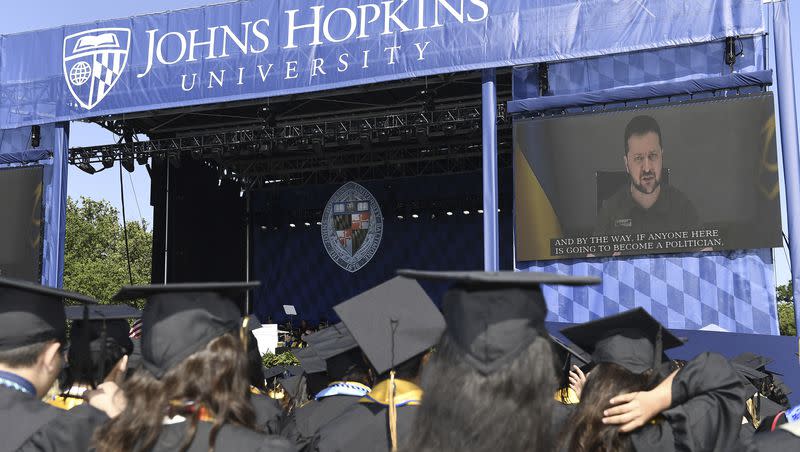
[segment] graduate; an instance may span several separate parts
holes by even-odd
[[[104,382],[113,382],[119,385],[124,379],[128,369],[129,357],[133,352],[134,345],[129,335],[129,327],[127,319],[137,319],[141,317],[141,310],[125,305],[93,305],[88,308],[88,320],[84,320],[84,309],[78,305],[65,308],[67,319],[72,321],[70,332],[70,344],[67,354],[67,365],[61,392],[47,402],[52,405],[64,409],[70,409],[84,402],[83,396],[85,392]]]
[[[430,452],[443,450],[474,451],[504,451],[553,450],[554,420],[565,418],[565,406],[553,398],[559,383],[553,346],[544,324],[547,308],[541,288],[542,284],[586,285],[600,283],[599,278],[566,276],[538,273],[512,272],[431,272],[400,270],[398,274],[417,279],[434,280],[452,284],[444,295],[442,309],[447,327],[425,371],[422,384],[426,397],[414,424],[408,450]]]
[[[295,449],[286,440],[255,431],[255,415],[250,399],[246,345],[247,331],[233,297],[258,285],[258,283],[185,283],[145,286],[125,286],[115,295],[114,300],[147,299],[142,318],[141,367],[123,385],[128,404],[120,415],[95,433],[95,449],[100,452],[146,450],[157,452],[179,450],[194,452],[213,450],[220,452],[247,450],[272,451],[290,451]]]
[[[370,392],[332,421],[320,429],[313,446],[314,450],[326,452],[394,451],[408,443],[413,423],[424,395],[418,383],[419,373],[431,347],[437,342],[445,327],[443,316],[419,284],[411,279],[396,277],[333,308],[366,356],[377,379]]]
[[[561,330],[566,337],[591,354],[597,365],[588,376],[578,408],[569,421],[569,435],[564,437],[563,450],[574,452],[631,450],[640,452],[685,450],[698,452],[709,451],[723,452],[741,450],[745,445],[739,437],[747,394],[743,382],[729,361],[718,354],[704,353],[689,361],[680,369],[671,371],[662,351],[683,343],[643,309],[637,309]]]
[[[63,304],[66,299],[86,303],[96,303],[93,299],[81,295],[17,280],[0,278],[0,451],[84,451],[88,449],[94,429],[107,420],[107,415],[86,403],[68,412],[46,404],[41,400],[53,384],[62,368],[62,346],[66,340],[66,318]]]
[[[295,442],[299,450],[309,450],[314,439],[321,428],[339,416],[370,392],[371,380],[368,366],[354,338],[343,323],[339,323],[305,337],[309,346],[306,350],[313,350],[320,358],[325,360],[327,375],[332,382],[315,394],[312,400],[295,410],[284,430],[283,435]]]

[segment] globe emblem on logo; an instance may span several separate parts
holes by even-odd
[[[71,67],[69,74],[70,81],[76,86],[80,86],[84,84],[89,80],[91,73],[91,66],[85,61],[80,61]]]
[[[348,182],[337,190],[327,203],[323,213],[321,230],[323,244],[332,260],[342,268],[352,273],[358,271],[368,263],[375,255],[381,242],[383,231],[383,217],[379,204],[372,194],[364,187],[354,182]]]

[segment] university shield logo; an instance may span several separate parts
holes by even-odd
[[[90,110],[96,106],[110,91],[118,81],[127,63],[130,46],[131,31],[126,28],[103,28],[85,31],[67,36],[64,40],[63,61],[63,72],[69,89],[75,99],[83,108]]]
[[[377,201],[374,197],[365,187],[353,182],[348,182],[336,191],[327,204],[323,213],[322,226],[322,235],[323,243],[331,259],[344,269],[351,272],[357,271],[367,264],[377,252],[383,233],[383,217]]]

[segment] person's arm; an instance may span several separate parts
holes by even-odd
[[[622,425],[621,431],[630,431],[645,424],[660,413],[666,419],[676,444],[684,445],[689,450],[734,450],[738,445],[741,422],[746,396],[744,387],[730,363],[721,354],[703,353],[691,361],[683,368],[672,374],[668,391],[665,387],[667,379],[652,391],[644,391],[637,397],[627,393],[611,400],[624,404],[605,410],[610,414],[604,419],[605,423]]]

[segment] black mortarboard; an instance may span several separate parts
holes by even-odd
[[[683,342],[675,336],[641,307],[618,314],[566,328],[561,331],[568,339],[591,354],[592,358],[596,363],[611,362],[622,366],[634,373],[641,373],[651,368],[656,368],[662,360],[664,350],[681,346]]]
[[[0,350],[8,350],[30,344],[54,339],[62,341],[66,340],[66,318],[63,304],[65,300],[72,300],[87,304],[95,304],[96,300],[86,296],[29,282],[6,278],[0,278]]]
[[[396,277],[333,307],[367,357],[377,373],[381,374],[428,350],[437,342],[446,327],[442,315],[420,285],[414,280],[401,277]]]
[[[104,304],[88,305],[88,314],[89,320],[113,320],[136,319],[141,318],[142,314],[141,310],[128,305]],[[84,317],[84,310],[82,306],[66,306],[65,311],[67,320],[82,320]]]
[[[319,357],[326,360],[349,351],[358,347],[355,339],[344,324],[341,322],[307,336],[306,341]]]
[[[272,367],[263,369],[264,379],[267,380],[283,376],[286,371],[287,373],[287,366],[274,366]]]
[[[444,295],[442,310],[447,323],[447,333],[462,351],[466,362],[483,374],[491,373],[503,367],[525,349],[538,337],[547,337],[544,326],[547,308],[541,288],[541,284],[585,285],[599,283],[601,279],[592,277],[577,277],[543,273],[525,272],[436,272],[399,270],[398,274],[413,278],[445,281],[454,283]]]
[[[756,370],[764,370],[766,366],[772,362],[773,360],[770,358],[753,353],[749,352],[744,352],[731,360],[731,362],[740,364]]]
[[[744,378],[751,381],[756,380],[763,380],[769,376],[765,373],[761,372],[756,369],[740,363],[735,361],[731,361],[731,364],[738,373]]]
[[[579,368],[592,363],[591,357],[590,355],[573,344],[568,344],[554,336],[550,336],[551,339],[556,349],[556,353],[560,355],[564,359],[575,359]]]
[[[279,378],[278,381],[290,397],[295,400],[298,400],[298,396],[304,394],[306,391],[306,375],[302,373],[300,374]]]
[[[79,306],[70,306],[65,308],[67,319],[73,321],[70,334],[72,338],[80,337],[86,329],[90,343],[90,347],[95,348],[100,345],[98,341],[105,337],[113,340],[125,350],[125,354],[130,355],[133,351],[133,343],[129,337],[130,329],[127,319],[141,318],[142,311],[134,307],[123,305],[98,304],[87,307],[88,315],[84,316],[84,308]]]
[[[321,357],[320,358],[312,348],[306,347],[307,348],[295,349],[291,351],[299,361],[300,365],[307,374],[311,374],[326,371],[325,361]]]
[[[184,283],[142,286],[125,286],[114,296],[114,300],[147,299],[142,318],[142,363],[156,378],[160,378],[171,368],[195,352],[202,349],[212,340],[226,333],[241,327],[241,315],[239,307],[232,297],[260,285],[258,282],[224,282],[220,283]]]

